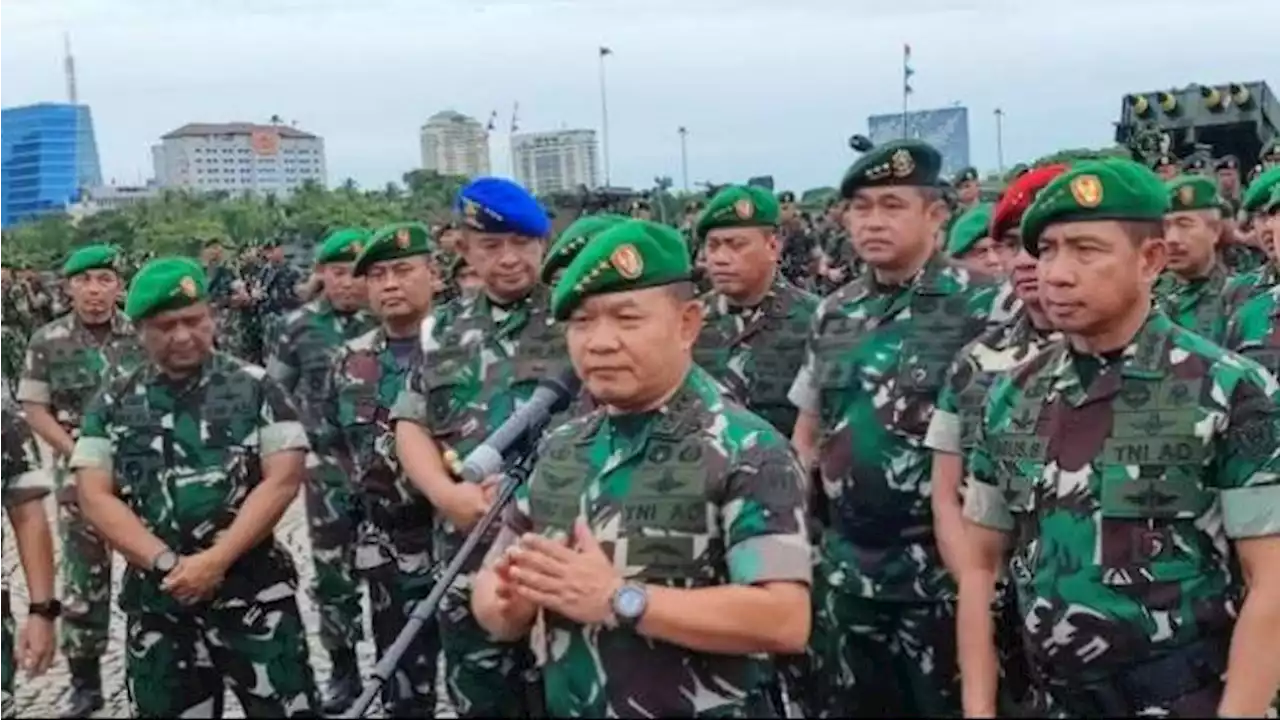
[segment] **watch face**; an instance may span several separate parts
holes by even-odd
[[[170,551],[167,551],[158,556],[155,562],[155,570],[166,573],[172,570],[176,567],[177,561],[176,555]]]
[[[627,618],[635,618],[643,613],[647,600],[646,595],[642,589],[629,586],[621,588],[617,596],[617,604],[616,611],[618,615]]]

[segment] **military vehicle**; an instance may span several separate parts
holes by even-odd
[[[1244,171],[1257,164],[1263,146],[1280,134],[1280,102],[1265,81],[1228,83],[1213,85],[1192,84],[1183,88],[1133,93],[1124,97],[1115,136],[1117,142],[1130,148],[1139,159],[1153,162],[1162,155],[1177,159],[1184,159],[1198,153],[1208,153],[1213,159],[1233,154]]]

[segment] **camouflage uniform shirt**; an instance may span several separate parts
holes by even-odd
[[[781,581],[811,582],[803,493],[804,475],[784,436],[757,417],[723,397],[716,382],[695,365],[668,404],[647,414],[616,416],[601,409],[563,424],[544,439],[533,474],[506,513],[506,538],[532,531],[561,539],[569,535],[577,518],[585,518],[605,551],[630,581],[687,589]],[[701,653],[638,635],[634,630],[580,624],[544,610],[536,622],[531,644],[543,670],[547,711],[550,717],[758,717],[767,706],[765,691],[774,674],[768,656]]]
[[[1215,263],[1209,274],[1202,278],[1187,280],[1168,272],[1157,285],[1157,292],[1163,309],[1176,324],[1215,342],[1221,341],[1230,312],[1226,305],[1225,288],[1230,276],[1228,271],[1221,263]]]
[[[735,400],[766,420],[789,438],[798,413],[786,396],[804,358],[804,344],[818,299],[796,287],[779,276],[759,305],[749,308],[734,306],[724,294],[714,292],[702,298],[706,313],[704,325],[694,349],[695,362],[710,373],[728,389]]]
[[[374,319],[363,311],[348,313],[338,313],[327,299],[321,298],[306,304],[286,317],[283,330],[267,368],[270,375],[298,400],[299,408],[307,421],[309,431],[315,431],[323,418],[321,408],[330,394],[330,382],[333,358],[342,344],[373,329]]]
[[[1274,375],[1280,377],[1280,286],[1275,286],[1265,294],[1254,298],[1233,315],[1229,323],[1224,346],[1258,363]]]
[[[264,370],[221,352],[213,352],[197,375],[183,380],[167,379],[150,363],[105,385],[87,409],[71,466],[103,469],[113,473],[116,492],[150,531],[181,556],[207,550],[232,523],[247,497],[262,479],[261,458],[278,452],[310,449],[298,411],[279,385],[267,377]],[[271,537],[238,559],[211,602],[214,609],[241,607],[252,601],[266,602],[294,595],[298,578],[290,555]],[[127,613],[163,613],[180,615],[194,610],[180,605],[159,587],[159,577],[130,565],[121,591],[120,606]]]
[[[1066,343],[1056,344],[993,386],[978,441],[967,461],[969,475],[964,514],[977,524],[1013,533],[1012,579],[1017,587],[1025,641],[1034,667],[1050,678],[1088,681],[1211,635],[1229,637],[1244,587],[1228,541],[1280,533],[1280,387],[1259,366],[1182,329],[1155,310],[1130,345],[1085,388]]]

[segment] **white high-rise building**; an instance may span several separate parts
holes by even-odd
[[[599,186],[598,147],[595,130],[580,129],[520,134],[512,136],[512,153],[516,180],[536,194],[569,191],[575,191],[581,186],[594,190]]]
[[[162,136],[160,143],[152,147],[156,183],[163,188],[184,188],[199,191],[219,191],[287,194],[308,180],[326,185],[324,141],[317,136],[286,125],[261,125],[237,122],[233,123],[190,123]]]
[[[487,127],[475,119],[452,110],[447,110],[431,116],[420,130],[420,140],[422,168],[442,174],[474,177],[490,174],[489,138]]]

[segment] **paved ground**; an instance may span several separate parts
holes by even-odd
[[[69,693],[66,661],[60,656],[47,674],[30,681],[19,671],[15,689],[16,717],[56,717]],[[124,617],[113,605],[110,645],[103,659],[104,686],[106,705],[97,717],[126,718],[130,716],[123,675]],[[300,499],[292,505],[277,528],[277,537],[294,553],[301,577],[301,587],[307,588],[314,573],[303,505]],[[26,584],[18,565],[17,551],[13,541],[11,529],[6,519],[4,523],[3,548],[3,571],[9,577],[13,600],[12,606],[20,628],[24,618],[27,598]],[[317,613],[305,591],[298,594],[301,610],[308,627],[312,662],[322,689],[329,673],[328,657],[319,642]],[[365,641],[359,648],[361,663],[367,678],[376,659],[371,641]],[[226,706],[228,717],[244,717],[238,703],[228,692]],[[114,591],[118,591],[124,562],[117,556],[114,577]],[[48,504],[51,522],[55,516],[52,500]],[[371,717],[381,717],[376,701]],[[371,636],[366,627],[366,638]]]

